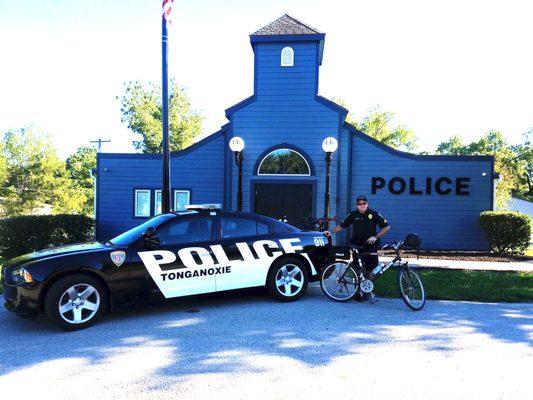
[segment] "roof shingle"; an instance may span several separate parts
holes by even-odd
[[[285,13],[284,15],[272,22],[261,28],[252,34],[252,36],[262,36],[285,35],[312,35],[321,34],[323,33],[314,28],[292,17]]]

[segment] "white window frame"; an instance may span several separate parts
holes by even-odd
[[[281,147],[283,148],[278,148],[268,153],[261,161],[257,170],[257,175],[264,176],[289,176],[287,177],[294,176],[311,176],[311,169],[309,164],[307,160],[302,154],[295,150],[290,148],[285,148]],[[260,173],[262,164],[267,157],[273,153],[280,150],[287,150],[292,151],[298,154],[305,162],[307,166],[307,168],[309,172],[306,174],[270,174]]]
[[[136,189],[135,192],[134,197],[135,195],[134,202],[134,216],[137,217],[150,217],[151,205],[151,190],[149,189]],[[149,202],[148,206],[148,210],[149,210],[147,215],[142,214],[138,214],[138,194],[141,193],[148,193],[148,202]]]
[[[155,190],[154,193],[154,216],[162,214],[162,194],[162,190]],[[160,209],[158,211],[157,206],[158,206],[157,199],[158,194],[160,194],[161,196],[161,201],[159,205]]]
[[[177,194],[180,193],[187,193],[188,198],[187,203],[188,201],[188,205],[190,205],[190,190],[177,189],[175,190],[174,191],[174,211],[183,211],[181,210],[177,210]]]
[[[284,47],[281,52],[281,66],[284,67],[290,67],[294,66],[294,50],[290,47]]]

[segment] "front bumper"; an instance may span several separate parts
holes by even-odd
[[[3,283],[3,289],[4,305],[6,309],[18,315],[25,316],[34,316],[38,314],[40,307],[39,301],[40,289],[40,285],[24,286]]]

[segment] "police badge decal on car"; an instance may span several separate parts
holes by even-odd
[[[110,257],[113,263],[118,267],[120,267],[124,262],[126,257],[126,253],[123,251],[115,251],[110,253]]]

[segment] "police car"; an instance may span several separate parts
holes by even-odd
[[[277,220],[254,214],[221,211],[219,205],[189,206],[187,211],[161,214],[130,230],[108,241],[63,246],[27,254],[11,260],[2,268],[5,308],[20,315],[35,315],[43,310],[54,323],[67,330],[82,329],[94,323],[103,312],[129,305],[185,296],[259,286],[266,286],[274,297],[284,302],[297,300],[303,295],[310,280],[316,280],[319,270],[328,260],[329,241],[321,232],[303,231]]]

